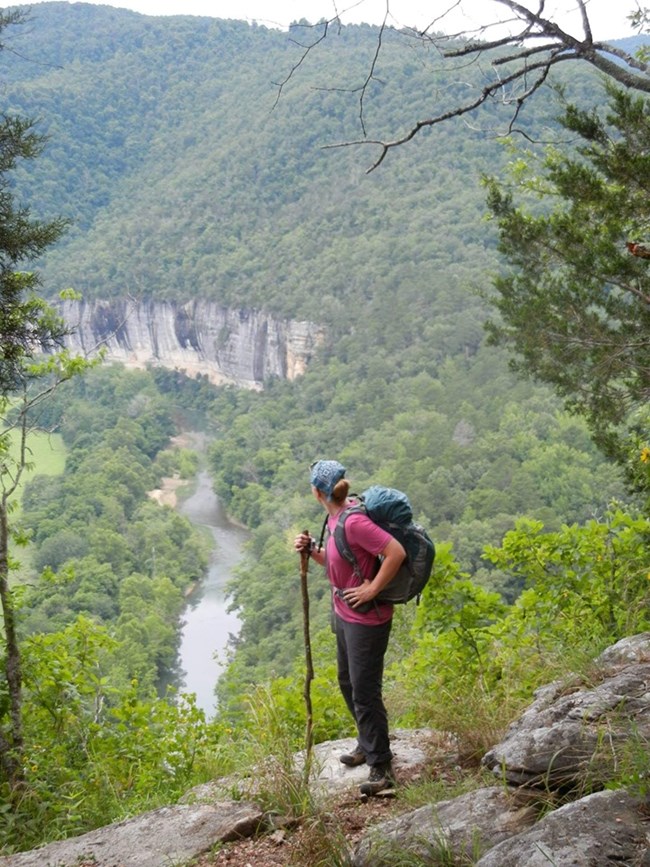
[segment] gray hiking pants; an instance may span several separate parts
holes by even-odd
[[[387,715],[382,696],[382,686],[385,654],[393,621],[375,627],[346,622],[336,615],[338,681],[341,692],[357,725],[359,746],[365,754],[369,766],[391,762],[392,756],[390,748]]]

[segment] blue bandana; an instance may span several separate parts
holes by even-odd
[[[329,500],[337,483],[344,477],[346,470],[338,461],[326,460],[321,460],[314,463],[311,467],[311,484],[326,495]]]

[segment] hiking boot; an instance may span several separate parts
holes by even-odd
[[[349,767],[355,767],[365,763],[366,761],[366,756],[358,744],[357,744],[351,752],[342,754],[339,758],[341,763]]]
[[[371,766],[368,781],[360,784],[360,793],[363,795],[374,795],[383,790],[393,788],[395,784],[391,762],[388,763]]]

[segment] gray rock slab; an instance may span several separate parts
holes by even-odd
[[[622,745],[633,735],[646,742],[650,739],[650,660],[611,668],[610,673],[602,672],[602,681],[590,687],[574,682],[556,682],[536,691],[534,702],[508,730],[503,741],[491,749],[483,758],[483,764],[510,784],[539,785],[553,789],[567,788],[588,780],[593,788],[606,781]]]
[[[38,849],[0,858],[0,867],[76,867],[86,861],[94,867],[175,867],[207,851],[217,843],[253,835],[263,820],[263,815],[259,808],[251,804],[230,801],[211,804],[179,805],[162,808],[67,840],[52,843]]]
[[[366,764],[351,769],[340,762],[340,755],[354,749],[357,741],[353,738],[317,744],[314,749],[312,790],[317,794],[325,795],[355,787],[368,778],[369,770]],[[391,733],[391,749],[394,755],[393,768],[398,784],[401,775],[417,773],[425,769],[432,752],[440,750],[457,753],[452,739],[428,729],[405,730],[399,729]]]
[[[650,631],[621,639],[615,644],[607,648],[596,660],[596,665],[604,667],[610,671],[634,663],[650,662]]]
[[[453,799],[428,805],[375,826],[358,845],[353,858],[353,867],[392,867],[397,861],[397,851],[422,859],[422,863],[473,863],[481,854],[533,824],[537,817],[537,810],[532,796],[524,791],[508,792],[502,787],[490,787],[476,790]]]
[[[649,842],[650,820],[645,813],[644,805],[624,791],[608,791],[593,794],[553,811],[531,828],[494,847],[476,862],[476,867],[585,867],[602,867],[613,864],[631,866],[644,864]]]
[[[348,767],[340,762],[340,754],[352,751],[356,744],[355,738],[346,738],[314,745],[310,778],[310,790],[317,799],[323,799],[337,793],[356,788],[367,779],[369,772],[368,766],[364,764],[353,768]],[[393,766],[398,783],[401,775],[411,777],[425,769],[432,754],[447,756],[450,763],[457,763],[458,752],[452,736],[429,729],[417,729],[413,730],[397,729],[391,733],[391,749],[394,755]],[[210,802],[217,798],[229,796],[235,791],[248,800],[254,800],[260,777],[259,771],[251,774],[249,779],[231,777],[213,781],[194,788],[183,797],[183,802]],[[304,752],[295,755],[296,771],[301,774],[304,764]]]

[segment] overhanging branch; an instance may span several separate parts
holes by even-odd
[[[425,127],[431,127],[457,117],[472,113],[491,98],[496,93],[511,84],[536,71],[540,74],[534,83],[516,98],[502,100],[506,103],[512,103],[515,107],[508,131],[512,127],[525,100],[536,91],[547,77],[550,67],[560,62],[572,59],[571,55],[560,55],[520,69],[485,86],[476,99],[430,118],[417,122],[402,136],[391,141],[364,139],[323,146],[327,149],[364,145],[375,145],[380,147],[380,156],[369,168],[366,173],[370,173],[382,163],[389,151],[410,141]]]
[[[494,78],[485,85],[474,100],[447,108],[435,116],[416,121],[404,134],[391,140],[380,140],[367,138],[364,105],[369,84],[373,80],[388,27],[389,4],[387,0],[386,13],[378,34],[377,47],[363,85],[348,90],[359,93],[359,120],[363,138],[325,146],[336,148],[371,144],[380,147],[380,155],[367,172],[372,171],[382,163],[389,151],[412,140],[421,130],[476,111],[490,99],[504,93],[504,88],[521,81],[526,84],[520,93],[501,98],[501,103],[513,105],[513,112],[506,130],[511,132],[524,104],[539,88],[554,65],[567,61],[584,61],[625,88],[650,94],[650,68],[646,62],[607,42],[594,42],[586,0],[576,0],[582,26],[580,36],[573,35],[545,14],[545,1],[539,0],[533,9],[515,0],[492,0],[510,11],[514,17],[507,23],[518,21],[522,24],[513,34],[486,41],[474,39],[458,46],[458,38],[468,34],[458,34],[452,37],[433,33],[432,28],[461,3],[457,0],[424,30],[401,29],[400,33],[437,49],[444,60],[464,58],[471,60],[486,59],[495,72]],[[279,86],[278,100],[282,90],[313,49],[326,38],[329,26],[339,22],[338,16],[317,27],[323,28],[314,42],[305,46],[302,55]],[[495,73],[510,63],[517,67],[504,77]],[[532,86],[525,81],[532,73],[536,77]],[[484,32],[493,25],[487,23],[479,29]]]

